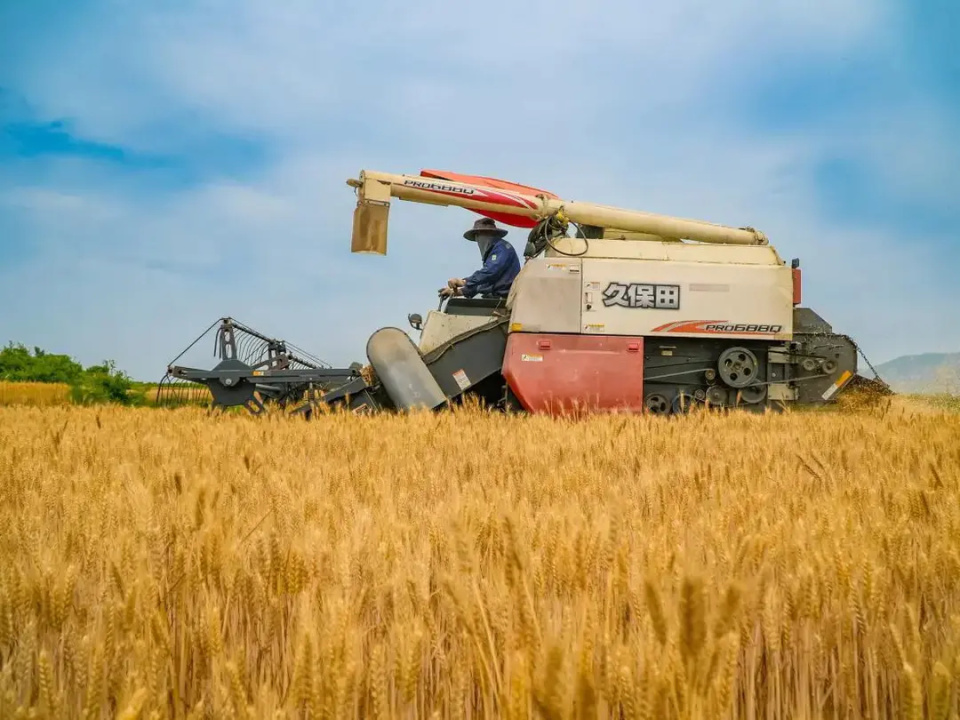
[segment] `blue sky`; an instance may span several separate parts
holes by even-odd
[[[110,1],[0,3],[0,342],[17,341],[72,355],[86,364],[110,358],[139,379],[158,379],[170,359],[215,319],[227,314],[339,364],[361,359],[368,334],[385,324],[406,327],[406,313],[435,308],[437,287],[477,266],[476,250],[460,237],[475,216],[463,210],[399,203],[392,212],[388,256],[351,256],[349,242],[354,195],[344,182],[364,168],[411,173],[430,167],[502,177],[550,189],[563,197],[761,228],[786,258],[802,258],[805,302],[858,341],[874,364],[908,352],[960,351],[960,55],[952,44],[960,28],[957,2],[731,0],[723,4],[694,0],[654,4],[607,1],[456,4],[441,0],[354,3],[185,0],[156,4]],[[523,233],[509,235],[521,249]]]

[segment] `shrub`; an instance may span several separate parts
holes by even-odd
[[[66,355],[49,353],[36,346],[32,352],[24,345],[10,343],[0,351],[0,381],[17,382],[62,383],[70,386],[70,399],[78,404],[103,403],[117,403],[125,405],[133,405],[142,402],[140,395],[131,392],[134,386],[132,379],[125,373],[117,369],[113,361],[105,360],[102,364],[85,367]]]

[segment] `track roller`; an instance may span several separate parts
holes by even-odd
[[[696,402],[695,396],[681,391],[677,393],[673,400],[671,409],[674,414],[684,414],[688,413]]]
[[[736,405],[742,404],[753,405],[763,402],[767,395],[767,387],[764,385],[751,385],[738,390],[736,397]]]
[[[666,415],[670,413],[671,405],[668,399],[663,395],[659,393],[654,393],[646,396],[645,401],[646,410],[651,414],[656,415]]]

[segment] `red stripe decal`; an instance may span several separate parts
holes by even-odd
[[[711,325],[729,325],[727,320],[709,320],[707,321],[684,321],[669,323],[654,328],[651,332],[702,334],[717,334],[751,336],[765,336],[776,335],[779,329],[768,331],[755,331],[709,328],[704,326]]]

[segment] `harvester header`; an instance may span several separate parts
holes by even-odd
[[[688,240],[705,243],[745,245],[768,245],[767,236],[752,227],[737,228],[711,223],[585,202],[564,200],[549,192],[526,186],[486,177],[461,175],[440,171],[424,171],[418,176],[362,170],[357,179],[348,179],[347,184],[358,189],[358,200],[354,215],[351,251],[357,253],[386,254],[389,210],[391,198],[434,205],[462,207],[516,227],[532,227],[545,218],[555,217],[578,226],[584,237],[671,242]]]

